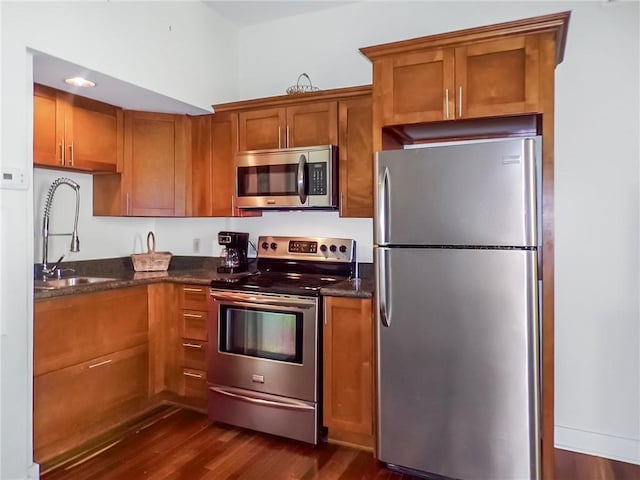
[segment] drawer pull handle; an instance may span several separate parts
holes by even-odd
[[[194,288],[184,287],[183,291],[184,290],[186,292],[192,292],[203,293],[204,291],[203,289],[199,288]]]
[[[183,315],[184,317],[193,318],[203,318],[203,315],[199,314],[195,314],[185,313]]]
[[[202,349],[203,347],[203,345],[202,344],[188,343],[183,343],[182,346],[185,347],[191,348]]]
[[[100,366],[108,364],[112,362],[112,359],[108,359],[88,366],[89,369],[95,368]]]
[[[185,376],[192,377],[200,379],[201,379],[204,377],[200,374],[198,374],[190,372],[183,372],[184,377]]]

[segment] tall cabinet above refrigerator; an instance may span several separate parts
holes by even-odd
[[[539,397],[538,219],[537,215],[540,137],[531,137],[437,145],[416,149],[376,153],[377,189],[375,193],[374,250],[376,285],[378,408],[377,435],[379,459],[396,468],[458,479],[539,479]]]

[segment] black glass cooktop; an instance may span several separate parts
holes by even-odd
[[[266,293],[275,293],[319,296],[319,289],[349,278],[345,276],[331,276],[323,274],[308,274],[280,272],[257,272],[252,274],[235,278],[217,279],[212,280],[211,285],[214,288],[232,289],[236,290],[261,292]]]

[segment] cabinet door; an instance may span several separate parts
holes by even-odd
[[[33,161],[36,166],[54,166],[61,167],[65,165],[62,156],[63,146],[61,142],[64,137],[64,110],[59,104],[57,96],[57,91],[48,87],[36,84],[34,87],[33,107],[34,111],[33,126],[34,130],[33,147]]]
[[[186,134],[186,116],[145,112],[125,111],[125,149],[123,178],[127,214],[134,216],[181,216],[185,214]]]
[[[76,365],[35,377],[34,382],[34,459],[38,462],[44,462],[77,446],[109,430],[137,414],[148,396],[148,348],[146,344],[101,357]]]
[[[339,147],[338,151],[339,159],[340,217],[373,217],[373,158],[372,135],[372,101],[370,96],[347,100],[340,100],[339,105]]]
[[[454,53],[452,49],[440,49],[402,54],[382,60],[374,65],[374,86],[377,82],[376,91],[384,94],[379,98],[382,103],[382,115],[384,125],[405,124],[452,119],[454,102]]]
[[[323,145],[337,145],[338,141],[338,131],[337,124],[338,120],[337,109],[337,102],[326,102],[296,105],[287,107],[286,112],[287,119],[285,137],[286,135],[286,146],[290,148]]]
[[[83,97],[71,95],[66,95],[65,127],[66,163],[75,169],[98,172],[112,172],[121,171],[122,167],[123,141],[123,113],[120,108]]]
[[[238,150],[238,113],[220,113],[213,115],[211,127],[212,149],[211,216],[227,217],[234,216],[233,199],[235,192],[235,156]]]
[[[105,291],[80,295],[73,295],[47,300],[37,301],[34,306],[34,375],[39,375],[85,361],[111,352],[128,348],[147,342],[148,324],[148,314],[146,286]]]
[[[188,190],[191,201],[187,203],[187,216],[211,216],[212,202],[212,162],[211,123],[213,115],[200,115],[202,116],[189,117],[190,135],[190,161],[187,168],[190,181]]]
[[[533,113],[539,111],[538,46],[538,36],[531,35],[469,45],[455,49],[456,76],[456,114],[457,118],[492,116],[520,113]]]
[[[373,327],[371,299],[325,297],[325,320],[323,342],[323,414],[324,424],[328,429],[329,439],[350,443],[369,448],[373,448]]]
[[[269,108],[271,109],[251,110],[239,113],[239,151],[283,148],[286,146],[286,114],[284,108]]]

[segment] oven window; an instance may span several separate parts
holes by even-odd
[[[303,322],[302,313],[278,312],[273,312],[255,309],[235,307],[220,305],[220,351],[230,353],[302,364],[302,352]]]
[[[242,167],[237,168],[238,182],[238,196],[287,196],[298,195],[297,188],[297,164],[281,164],[273,165]]]

